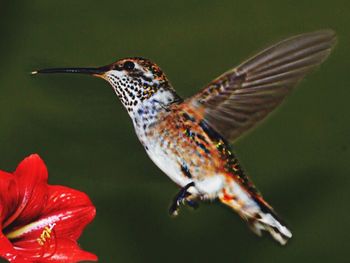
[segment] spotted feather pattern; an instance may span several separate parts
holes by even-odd
[[[127,109],[133,121],[136,133],[145,150],[154,163],[178,185],[184,187],[189,184],[194,184],[188,190],[192,196],[203,200],[219,198],[222,202],[235,210],[244,219],[250,224],[255,233],[260,234],[261,229],[269,231],[280,243],[284,244],[291,235],[288,229],[281,224],[273,210],[264,200],[250,180],[244,173],[233,153],[231,146],[220,133],[213,128],[204,117],[204,109],[195,107],[191,104],[183,102],[162,74],[158,77],[149,79],[150,69],[138,64],[136,69],[131,72],[120,74],[118,70],[109,72],[108,78],[117,94],[121,92],[121,101]],[[133,92],[139,88],[145,90],[151,83],[153,88],[150,96],[144,97],[133,96]],[[133,89],[129,83],[136,79],[139,87]],[[143,76],[138,78],[134,72],[142,71]]]

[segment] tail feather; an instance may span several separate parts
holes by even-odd
[[[253,218],[248,219],[248,224],[253,232],[259,236],[261,236],[261,230],[269,232],[274,239],[280,243],[280,244],[285,245],[287,242],[292,236],[292,234],[288,228],[282,224],[270,214],[263,214],[261,219]]]
[[[232,181],[228,187],[224,188],[223,192],[219,196],[220,201],[233,209],[246,221],[253,232],[261,237],[262,231],[266,231],[270,233],[273,238],[281,244],[285,245],[290,238],[292,237],[292,233],[290,231],[278,217],[271,207],[263,200],[261,196],[255,193],[251,193],[243,187],[234,181]]]

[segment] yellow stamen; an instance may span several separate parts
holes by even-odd
[[[42,220],[40,221],[34,222],[24,226],[6,234],[6,237],[9,239],[13,239],[18,238],[25,234],[34,230],[39,229],[43,226],[43,222]],[[48,222],[49,223],[45,228],[43,231],[48,231],[49,233],[50,234],[52,230],[55,225],[55,223],[52,224]]]
[[[51,227],[46,226],[43,231],[39,238],[37,240],[39,244],[39,245],[43,246],[45,244],[46,240],[46,239],[50,239],[51,238],[51,234],[52,230],[55,225],[56,224],[48,225]]]

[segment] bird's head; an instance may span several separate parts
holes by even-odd
[[[163,72],[156,64],[147,59],[137,57],[121,59],[109,65],[95,68],[54,68],[38,70],[32,72],[32,75],[46,73],[63,73],[86,74],[101,78],[108,81],[123,104],[129,113],[133,111],[136,107],[141,105],[145,101],[149,100],[158,92],[164,94],[161,99],[165,99],[164,104],[168,104],[177,99],[177,95]]]

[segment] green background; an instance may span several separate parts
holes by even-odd
[[[19,161],[31,153],[39,153],[49,167],[50,183],[66,185],[87,192],[97,207],[97,215],[80,240],[82,247],[97,254],[102,262],[349,262],[349,193],[350,125],[349,116],[350,82],[349,74],[350,46],[349,20],[350,2],[346,0],[320,1],[231,1],[91,1],[60,1],[33,0],[29,1],[0,1],[0,168],[12,172]],[[323,66],[307,77],[273,116],[236,144],[235,149],[243,165],[265,197],[288,223],[294,235],[286,247],[281,247],[266,235],[262,239],[253,235],[236,214],[218,204],[202,204],[198,210],[182,209],[178,218],[169,218],[167,211],[170,201],[177,191],[177,187],[149,160],[135,135],[128,116],[108,84],[99,79],[74,75],[51,75],[32,77],[28,73],[37,68],[63,66],[101,66],[127,56],[143,56],[156,61],[166,73],[179,94],[185,97],[190,96],[212,79],[266,46],[291,35],[330,27],[338,32],[338,46]]]

